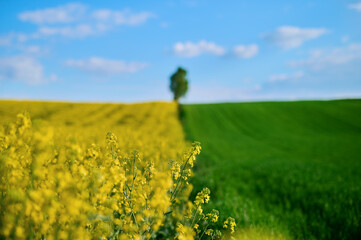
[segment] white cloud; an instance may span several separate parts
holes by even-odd
[[[11,44],[11,42],[12,38],[9,36],[3,36],[5,37],[0,37],[0,46],[7,46]]]
[[[11,34],[11,40],[15,39],[20,42],[30,39],[43,38],[51,36],[60,36],[72,38],[86,37],[87,36],[103,33],[112,29],[119,25],[137,26],[144,23],[155,16],[155,14],[146,11],[135,13],[128,9],[122,10],[99,9],[92,12],[87,11],[87,7],[85,5],[77,3],[72,3],[52,8],[50,8],[33,11],[27,11],[19,14],[19,19],[40,25],[35,33],[29,34]],[[5,45],[9,40],[5,38],[0,38],[0,45]]]
[[[12,56],[14,57],[0,58],[0,79],[15,81],[19,81],[24,82],[28,84],[40,84],[52,81],[56,81],[57,79],[56,75],[53,74],[48,77],[44,76],[43,67],[37,60],[31,57],[25,56]]]
[[[344,65],[352,62],[356,60],[361,60],[361,44],[356,44],[354,43],[344,47],[336,48],[328,50],[318,50],[312,51],[308,59],[289,61],[289,65],[293,67],[304,67],[309,68],[313,70],[318,70],[339,65]]]
[[[146,63],[132,62],[127,63],[123,61],[119,60],[114,60],[106,59],[98,57],[92,57],[85,60],[75,60],[69,59],[71,60],[66,61],[66,65],[70,67],[74,67],[80,70],[90,73],[98,74],[103,75],[116,75],[124,73],[133,73],[138,71],[146,67],[147,65]]]
[[[28,45],[30,46],[26,46],[19,48],[23,51],[30,54],[37,54],[41,52],[43,50],[39,47],[41,46],[35,45]]]
[[[167,28],[171,25],[167,22],[161,22],[160,25],[162,28]]]
[[[70,26],[62,27],[40,27],[36,33],[31,36],[35,38],[50,36],[56,36],[56,35],[73,38],[83,37],[88,36],[94,34],[98,32],[96,28],[95,30],[91,25],[82,24],[71,27]]]
[[[302,28],[291,26],[283,26],[278,28],[273,32],[264,35],[263,37],[268,41],[282,48],[287,49],[295,48],[301,46],[304,42],[309,40],[318,38],[319,37],[327,32],[327,30],[323,28]]]
[[[269,81],[270,82],[276,82],[291,81],[289,80],[293,81],[303,77],[304,75],[304,73],[302,72],[296,72],[292,74],[278,74],[270,76]]]
[[[21,33],[17,33],[16,35],[15,33],[15,38],[18,40],[16,41],[23,42],[27,41],[28,37],[26,34]]]
[[[209,54],[219,56],[223,56],[227,53],[226,49],[222,46],[218,45],[213,42],[209,42],[204,40],[202,40],[196,43],[188,41],[183,43],[181,42],[174,44],[173,49],[173,53],[178,56],[191,58],[205,54]],[[256,56],[258,53],[259,49],[257,44],[252,44],[248,45],[238,45],[233,48],[230,56],[241,58],[250,58]]]
[[[24,40],[24,38],[23,34],[14,33],[10,33],[8,34],[0,37],[0,47],[5,47],[5,45],[9,49],[17,51],[19,50],[24,53],[31,54],[37,54],[47,52],[42,48],[38,45],[27,45],[23,44]]]
[[[29,22],[37,24],[43,24],[66,23],[73,22],[75,21],[82,17],[82,16],[86,10],[86,6],[82,4],[78,3],[71,3],[53,8],[48,8],[39,10],[31,11],[26,11],[19,14],[18,16],[20,20]]]
[[[144,23],[151,18],[155,17],[155,14],[154,14],[150,12],[146,12],[134,13],[128,9],[126,9],[122,11],[117,11],[106,9],[102,9],[93,12],[92,15],[97,21],[104,22],[108,22],[117,25],[138,25]]]
[[[259,49],[257,45],[256,44],[252,44],[247,46],[245,45],[239,45],[234,47],[233,50],[234,55],[240,58],[249,58],[253,57],[257,55]]]
[[[7,34],[6,34],[0,37],[0,46],[9,46],[13,44],[14,40],[18,42],[23,42],[27,40],[27,35],[20,33],[16,33],[12,32]]]
[[[202,40],[197,43],[189,42],[184,43],[180,42],[176,43],[173,47],[173,50],[174,54],[183,57],[195,57],[204,54],[210,54],[220,56],[225,54],[226,53],[225,49],[221,46],[219,46],[212,42],[208,42],[204,40]]]
[[[361,12],[361,2],[357,2],[359,3],[349,4],[348,6],[349,8],[355,10],[359,12]]]
[[[346,43],[349,42],[350,38],[348,35],[344,35],[343,37],[342,35],[341,41],[342,43]]]
[[[242,83],[247,84],[253,82],[253,79],[249,77],[247,77],[243,79],[242,82]]]

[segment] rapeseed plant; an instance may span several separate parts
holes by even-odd
[[[16,121],[5,126],[0,131],[0,192],[0,237],[7,239],[157,239],[161,238],[174,239],[213,239],[220,238],[221,234],[219,230],[211,229],[212,224],[218,221],[219,211],[213,210],[209,213],[203,213],[203,205],[208,203],[210,198],[210,190],[206,188],[199,192],[193,202],[188,199],[192,189],[189,179],[192,175],[192,168],[201,149],[200,143],[196,142],[184,153],[179,148],[188,145],[181,140],[183,136],[176,131],[175,137],[168,139],[161,138],[164,132],[150,131],[152,120],[143,127],[144,132],[151,133],[148,139],[139,132],[132,133],[126,130],[119,138],[111,132],[106,133],[105,143],[98,142],[94,144],[84,137],[71,136],[69,127],[54,124],[32,123],[27,114],[19,114]],[[234,219],[228,218],[224,225],[233,232],[235,225]],[[83,133],[91,138],[92,133]],[[172,159],[169,166],[168,159]]]

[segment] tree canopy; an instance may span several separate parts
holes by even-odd
[[[174,96],[173,100],[178,101],[179,98],[185,96],[186,92],[187,94],[188,86],[188,81],[186,77],[187,73],[188,72],[184,69],[180,67],[179,67],[175,73],[170,77],[170,89]]]

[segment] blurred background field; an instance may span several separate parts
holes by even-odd
[[[178,111],[176,103],[162,102],[155,102],[132,104],[81,103],[61,102],[16,101],[0,101],[0,124],[2,125],[15,120],[18,113],[28,113],[34,123],[43,122],[50,124],[53,127],[61,134],[66,133],[75,137],[83,140],[99,142],[103,141],[107,132],[111,131],[120,136],[134,135],[134,139],[138,139],[138,142],[147,141],[156,141],[156,139],[144,140],[149,135],[155,135],[164,142],[171,143],[171,139],[175,140],[176,144],[183,142],[184,136],[181,126],[178,121]],[[129,138],[129,143],[132,142]]]
[[[54,132],[54,137],[57,142],[62,144],[66,142],[76,141],[85,150],[92,142],[101,146],[105,145],[105,140],[107,132],[112,132],[119,138],[122,148],[128,151],[138,150],[142,152],[145,156],[158,162],[162,153],[169,158],[175,159],[185,148],[184,133],[181,125],[178,119],[178,108],[175,103],[159,102],[154,102],[134,104],[112,104],[90,103],[50,102],[22,101],[0,101],[0,126],[15,121],[18,113],[27,113],[31,118],[34,126],[49,126]],[[168,163],[163,163],[166,168]]]
[[[210,208],[216,208],[235,217],[240,228],[254,226],[266,229],[270,232],[280,232],[295,239],[361,239],[361,163],[360,159],[361,149],[361,100],[342,100],[337,101],[274,102],[189,105],[183,105],[183,120],[186,134],[189,139],[196,139],[203,143],[203,151],[196,167],[196,175],[193,181],[195,188],[199,190],[204,185],[209,186],[213,193]]]

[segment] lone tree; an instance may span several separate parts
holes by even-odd
[[[176,101],[178,101],[179,98],[184,96],[187,92],[188,88],[188,80],[186,79],[187,71],[184,69],[180,67],[179,67],[175,73],[170,77],[170,89],[174,95],[174,98],[172,98]]]

